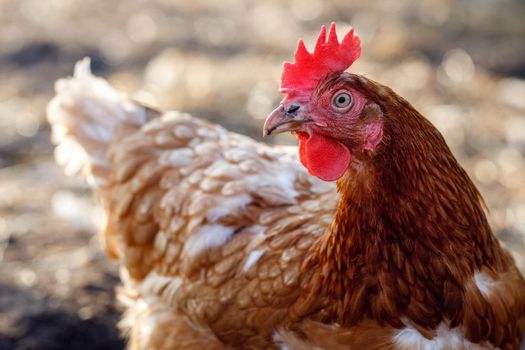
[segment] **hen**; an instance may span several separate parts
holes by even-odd
[[[285,63],[282,76],[283,101],[265,122],[265,133],[293,132],[299,140],[299,153],[296,148],[265,145],[190,116],[176,112],[160,113],[123,98],[104,81],[91,75],[87,59],[77,64],[73,78],[57,81],[57,96],[49,103],[48,112],[56,145],[56,158],[70,174],[81,169],[101,196],[108,219],[103,235],[108,253],[120,263],[124,288],[120,295],[128,307],[122,325],[129,330],[130,349],[220,349],[243,348],[317,349],[518,349],[525,327],[525,283],[510,257],[499,245],[488,224],[479,192],[451,153],[439,132],[405,100],[386,87],[345,70],[360,56],[359,38],[351,31],[339,42],[333,24],[327,37],[324,26],[311,54],[300,40],[294,63]]]

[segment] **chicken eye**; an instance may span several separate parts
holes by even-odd
[[[336,94],[335,94],[333,99],[332,100],[332,104],[334,108],[340,111],[345,111],[351,106],[352,102],[352,96],[350,93],[346,92],[341,92]]]

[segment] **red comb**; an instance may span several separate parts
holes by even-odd
[[[320,80],[331,73],[344,72],[360,55],[361,51],[359,38],[352,28],[344,37],[340,44],[337,37],[335,23],[331,23],[328,39],[326,37],[326,28],[323,24],[315,46],[313,53],[308,52],[302,39],[299,42],[294,57],[295,63],[285,62],[284,64],[281,79],[281,93],[304,92],[315,89]]]

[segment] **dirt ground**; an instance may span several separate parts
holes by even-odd
[[[56,79],[71,74],[74,62],[90,55],[94,71],[134,98],[165,109],[179,109],[220,123],[231,129],[260,139],[263,120],[279,99],[278,83],[282,60],[290,59],[298,37],[304,37],[310,48],[321,24],[337,21],[341,33],[351,25],[355,26],[363,41],[363,56],[352,69],[390,86],[410,101],[442,131],[453,151],[479,187],[489,207],[492,226],[503,244],[511,250],[521,269],[525,273],[525,73],[525,0],[477,1],[428,0],[378,1],[333,0],[329,1],[254,1],[232,0],[152,1],[0,0],[0,349],[122,349],[126,344],[117,327],[120,311],[113,292],[118,283],[117,266],[106,258],[97,236],[102,217],[97,200],[81,179],[67,178],[55,164],[45,112]],[[271,142],[294,142],[290,138],[282,137]]]

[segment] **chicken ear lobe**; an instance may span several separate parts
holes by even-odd
[[[366,151],[373,151],[381,142],[383,138],[383,114],[379,105],[375,104],[370,104],[365,106],[361,114],[361,120],[366,123],[362,130],[363,144],[362,149]]]

